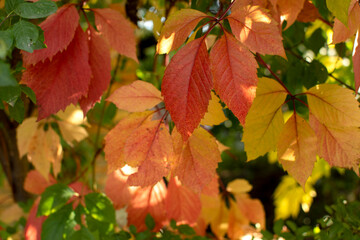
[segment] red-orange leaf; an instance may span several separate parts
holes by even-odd
[[[108,87],[111,77],[111,61],[109,49],[106,43],[90,25],[87,31],[88,36],[89,54],[89,62],[91,69],[92,75],[88,91],[87,96],[81,98],[79,102],[85,116],[88,111],[92,108],[97,101],[99,101],[103,93]]]
[[[113,47],[119,54],[124,55],[138,61],[136,54],[136,42],[133,28],[128,20],[119,12],[112,9],[107,8],[103,9],[92,9],[95,15],[95,22],[97,28],[100,32],[108,41],[111,47]]]
[[[174,150],[176,155],[176,159],[174,164],[173,175],[179,177],[179,179],[183,184],[197,192],[200,192],[212,181],[216,174],[217,163],[221,161],[220,155],[215,138],[202,128],[197,128],[187,141],[184,144],[180,135],[174,128],[172,135],[174,144]]]
[[[138,232],[143,231],[147,228],[145,224],[145,218],[148,213],[154,218],[156,225],[154,231],[158,231],[163,225],[163,223],[166,219],[165,202],[167,191],[166,187],[163,181],[162,181],[153,186],[144,188],[140,188],[135,192],[129,205],[127,209],[128,215],[128,225],[132,224],[136,226]]]
[[[24,232],[25,232],[25,239],[28,240],[41,240],[42,225],[45,220],[47,217],[45,216],[37,217],[37,213],[38,207],[40,201],[40,197],[38,197],[35,201],[31,209],[28,217],[27,220]]]
[[[257,64],[252,54],[241,45],[233,36],[226,32],[221,39],[217,41],[210,54],[211,68],[214,78],[214,88],[221,98],[237,117],[243,125],[245,122],[245,118],[250,108],[255,95],[257,80]]]
[[[318,10],[309,0],[305,0],[305,2],[303,8],[297,17],[297,20],[301,22],[313,22],[320,17],[320,14]]]
[[[295,21],[297,17],[301,11],[304,5],[305,0],[277,0],[277,3],[278,9],[280,13],[282,21],[286,19],[287,23],[286,28],[290,27]]]
[[[76,7],[72,4],[68,4],[58,9],[56,13],[50,16],[43,22],[39,25],[44,32],[44,36],[45,40],[44,42],[48,47],[44,49],[36,50],[32,53],[29,53],[24,51],[22,52],[25,65],[35,64],[41,61],[44,61],[49,58],[51,60],[53,56],[60,51],[60,52],[66,49],[74,37],[77,27],[78,27],[79,17]]]
[[[119,209],[124,207],[130,203],[131,197],[128,184],[126,182],[128,177],[119,169],[109,174],[107,179],[104,192],[112,201],[115,209]]]
[[[28,192],[30,193],[39,195],[43,193],[43,192],[47,187],[56,183],[56,181],[50,174],[48,180],[43,177],[40,172],[39,172],[35,170],[30,170],[32,171],[29,171],[25,179],[24,184],[24,189]]]
[[[201,203],[199,195],[187,188],[186,186],[182,186],[180,181],[176,178],[171,178],[168,186],[168,190],[165,202],[168,219],[173,219],[179,222],[190,224],[194,224],[197,220],[200,215],[201,211]]]
[[[286,57],[282,42],[282,37],[280,31],[279,33],[278,25],[270,16],[266,11],[261,8],[257,6],[247,6],[234,10],[227,18],[229,21],[232,31],[237,39],[242,43],[247,46],[250,50],[254,52],[258,52],[262,54],[268,54],[279,55],[283,57]]]
[[[212,81],[209,58],[204,38],[199,38],[187,44],[175,54],[165,71],[162,84],[162,91],[166,108],[170,113],[173,120],[178,130],[185,141],[198,125],[205,114],[210,98],[210,91],[212,87]]]
[[[74,38],[65,51],[57,53],[50,62],[48,59],[33,66],[29,65],[24,73],[21,80],[30,87],[35,92],[37,99],[37,103],[39,107],[39,111],[38,120],[43,119],[60,110],[64,110],[71,103],[76,104],[81,97],[87,94],[91,76],[91,70],[88,61],[89,52],[85,34],[82,30],[80,26],[78,26]]]
[[[168,18],[162,30],[157,47],[157,54],[166,54],[173,50],[179,48],[184,42],[199,22],[203,19],[207,17],[207,15],[199,11],[192,9],[182,9],[184,10],[177,11]]]
[[[150,83],[138,80],[128,85],[118,88],[107,100],[115,104],[119,108],[131,112],[139,112],[144,111],[153,107],[162,101],[161,92]]]
[[[121,120],[105,137],[105,148],[104,146],[105,158],[108,163],[108,172],[111,172],[119,168],[123,167],[126,163],[124,157],[123,150],[127,140],[134,130],[136,129],[150,116],[151,112],[144,112],[140,113],[134,113]]]

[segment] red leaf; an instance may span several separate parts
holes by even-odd
[[[143,188],[139,188],[134,194],[132,199],[127,209],[128,215],[128,225],[132,224],[136,226],[138,233],[147,229],[145,223],[145,218],[148,213],[155,219],[156,225],[154,231],[158,231],[163,225],[163,223],[166,219],[165,202],[167,191],[166,187],[163,181],[156,183],[155,186]]]
[[[35,170],[30,170],[32,171],[29,171],[24,182],[24,189],[28,192],[30,193],[39,195],[43,193],[43,192],[47,187],[56,183],[56,181],[50,174],[49,176],[49,180],[46,180],[41,174],[41,173]]]
[[[66,4],[57,10],[57,12],[49,17],[39,25],[44,32],[45,43],[48,47],[44,49],[36,50],[32,53],[22,51],[24,63],[25,66],[38,63],[47,59],[53,59],[51,58],[60,51],[60,52],[66,49],[74,37],[77,27],[78,27],[79,17],[76,7],[72,4]]]
[[[25,239],[28,240],[41,240],[42,225],[46,218],[45,216],[37,217],[37,213],[38,207],[40,201],[40,197],[38,197],[35,201],[31,209],[28,217],[27,220],[24,232],[25,234]]]
[[[89,52],[85,34],[82,30],[80,26],[78,27],[73,40],[66,50],[55,55],[52,61],[48,60],[39,63],[33,66],[32,65],[28,66],[22,77],[22,81],[30,87],[35,92],[37,99],[37,103],[39,107],[39,113],[38,120],[45,118],[54,113],[60,110],[64,110],[71,103],[76,104],[79,99],[87,93],[91,76],[91,70],[88,61]]]
[[[138,61],[136,54],[136,42],[133,28],[128,20],[116,10],[106,8],[104,9],[92,9],[95,15],[95,20],[96,26],[99,31],[109,42],[110,46],[114,48],[118,53],[126,56]]]
[[[183,142],[179,133],[174,128],[172,134],[174,145],[174,150],[177,157],[174,164],[173,175],[178,176],[180,181],[185,185],[196,192],[200,192],[212,181],[216,174],[216,168],[221,159],[217,144],[215,138],[202,128],[197,128],[185,144]]]
[[[99,101],[103,93],[108,87],[111,77],[111,63],[110,52],[108,47],[106,43],[92,27],[90,26],[87,31],[88,36],[89,52],[89,63],[91,68],[92,76],[90,80],[90,83],[87,96],[80,99],[79,102],[85,116],[88,111],[93,107],[95,103]]]
[[[187,224],[192,224],[196,223],[201,212],[201,203],[199,195],[192,191],[186,187],[181,185],[181,182],[176,178],[171,178],[168,186],[168,190],[165,202],[168,219],[173,219],[179,222]]]
[[[237,117],[244,126],[246,116],[250,108],[255,95],[257,80],[257,64],[252,54],[247,50],[231,35],[225,32],[225,33],[221,39],[217,41],[210,54],[211,68],[214,78],[214,88],[221,98]]]
[[[229,21],[232,31],[237,39],[242,43],[247,46],[250,50],[254,52],[258,52],[262,54],[275,54],[284,57],[286,57],[282,42],[282,37],[280,32],[278,28],[278,24],[274,21],[266,11],[261,8],[257,6],[246,6],[236,10],[230,14],[227,18]]]
[[[108,175],[108,177],[106,183],[104,193],[112,200],[115,209],[119,209],[129,204],[131,199],[131,195],[126,182],[128,177],[127,176],[123,174],[121,170],[117,170]]]
[[[166,108],[170,113],[173,120],[178,130],[181,134],[184,140],[188,138],[194,130],[199,124],[205,113],[210,99],[210,91],[212,87],[212,79],[209,64],[209,58],[204,38],[199,38],[187,44],[175,54],[165,71],[162,84],[162,92]]]

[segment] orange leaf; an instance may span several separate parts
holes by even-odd
[[[283,47],[281,33],[279,32],[278,25],[270,16],[265,10],[257,6],[246,6],[236,10],[230,14],[227,18],[229,21],[232,31],[237,39],[242,43],[248,47],[251,51],[255,52],[259,52],[261,54],[267,54],[278,55],[286,58],[285,52]]]
[[[210,183],[205,186],[202,190],[201,194],[209,196],[215,196],[215,197],[219,195],[219,186],[218,177],[216,174],[215,176],[211,181]]]
[[[144,111],[153,107],[160,103],[163,99],[162,100],[161,92],[157,89],[151,84],[143,81],[138,80],[128,85],[119,88],[106,100],[115,104],[119,108],[131,112],[139,112]]]
[[[316,155],[317,151],[316,146],[316,136],[313,130],[305,120],[295,113],[290,118],[286,123],[282,132],[280,135],[278,143],[278,157],[280,162],[283,166],[285,170],[299,182],[304,189],[306,181],[311,174],[316,160]]]
[[[133,28],[128,20],[116,10],[106,8],[104,9],[91,9],[94,13],[96,26],[99,31],[108,41],[111,47],[113,47],[119,54],[124,55],[137,61],[138,61],[136,54],[136,42]]]
[[[352,59],[353,61],[353,66],[355,85],[355,90],[358,91],[360,86],[360,42],[359,29],[356,34],[356,37],[354,42]]]
[[[179,222],[187,224],[192,224],[196,223],[201,212],[201,202],[198,194],[189,189],[185,186],[182,186],[180,181],[176,178],[171,178],[168,187],[167,195],[165,200],[167,215],[168,219],[173,219]]]
[[[24,189],[28,192],[30,193],[39,195],[43,193],[43,192],[47,187],[56,183],[56,181],[50,174],[48,180],[43,177],[39,172],[35,170],[32,170],[28,172],[24,182]]]
[[[115,209],[119,209],[124,207],[130,203],[131,198],[131,194],[128,187],[129,187],[127,183],[126,182],[128,177],[119,169],[109,174],[107,179],[104,192],[112,201]]]
[[[231,35],[225,32],[225,33],[221,39],[217,41],[210,54],[211,68],[214,78],[214,88],[221,98],[237,117],[243,125],[245,122],[245,118],[255,96],[257,80],[257,64],[252,54],[247,50]],[[242,60],[246,58],[246,62]]]
[[[185,185],[197,192],[201,192],[204,187],[212,181],[216,174],[216,168],[221,159],[217,144],[214,137],[205,130],[198,127],[190,137],[187,142],[183,143],[180,134],[174,129],[172,134],[176,158],[173,171],[174,176],[178,176],[180,181]]]
[[[159,181],[155,186],[151,186],[144,188],[140,188],[135,192],[129,205],[127,209],[128,215],[128,225],[132,224],[136,226],[138,232],[146,230],[145,219],[146,215],[149,214],[154,218],[156,225],[154,231],[158,231],[162,227],[165,220],[166,220],[165,201],[167,190],[165,185],[163,181]]]
[[[162,84],[162,91],[166,108],[170,113],[173,120],[178,130],[181,134],[184,140],[188,138],[194,130],[199,124],[207,109],[210,98],[210,91],[212,87],[212,79],[208,54],[204,38],[199,38],[187,44],[175,54],[165,71]]]
[[[198,23],[203,19],[209,16],[199,11],[191,9],[182,9],[184,10],[177,11],[168,18],[162,30],[157,46],[157,54],[166,54],[173,50],[179,48],[189,36]]]
[[[36,50],[32,53],[22,51],[24,63],[25,66],[35,64],[41,61],[45,61],[47,59],[51,59],[59,52],[61,52],[67,48],[74,37],[76,30],[78,26],[79,19],[79,15],[76,8],[74,4],[66,4],[57,10],[55,14],[51,15],[44,21],[39,25],[44,32],[44,36],[45,40],[44,42],[47,46],[47,48]]]
[[[108,163],[108,172],[111,172],[119,168],[123,167],[126,163],[124,157],[123,150],[127,140],[134,130],[138,128],[150,115],[153,112],[144,112],[140,113],[134,113],[121,120],[105,137],[105,148],[104,146],[105,157]]]
[[[91,68],[92,75],[90,81],[90,83],[87,95],[83,97],[78,101],[83,111],[85,116],[88,111],[93,107],[95,103],[99,101],[103,93],[108,87],[111,77],[111,61],[109,49],[106,43],[90,25],[87,31],[88,36],[89,54],[89,64]]]
[[[277,0],[277,3],[278,9],[280,13],[282,22],[285,20],[287,21],[287,24],[285,29],[289,28],[295,21],[296,20],[304,5],[305,0]]]
[[[360,25],[360,8],[357,0],[353,0],[350,4],[348,15],[348,26],[345,26],[342,22],[337,19],[335,19],[334,23],[333,32],[333,36],[332,43],[335,44],[337,43],[346,41],[346,40],[354,35],[358,29]]]
[[[323,124],[312,114],[310,114],[309,119],[310,125],[314,130],[318,139],[317,143],[319,154],[322,157],[332,166],[348,168],[352,168],[359,175],[360,141],[360,131],[358,127],[346,127],[342,128],[336,127],[329,125]]]
[[[28,66],[22,77],[22,81],[30,87],[35,92],[37,99],[37,103],[39,107],[39,113],[38,120],[45,118],[54,113],[60,110],[64,110],[71,103],[76,104],[79,99],[87,94],[92,73],[89,64],[89,51],[86,39],[86,35],[78,24],[78,26],[74,38],[65,51],[57,53],[50,62],[48,59],[44,62],[40,62],[33,66]]]
[[[305,2],[303,8],[299,14],[297,18],[298,21],[303,22],[313,22],[320,17],[320,14],[318,10],[309,0],[305,0]]]
[[[256,199],[251,199],[248,194],[239,194],[235,196],[237,205],[240,210],[245,216],[248,219],[254,224],[258,223],[260,224],[262,229],[265,229],[266,226],[265,221],[266,221],[264,208],[260,200]]]

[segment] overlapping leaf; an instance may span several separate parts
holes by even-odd
[[[355,89],[357,92],[360,86],[360,38],[359,31],[357,31],[355,40],[354,41],[353,51],[352,55],[353,65],[354,76],[355,84]]]
[[[158,104],[163,100],[161,94],[162,93],[151,84],[143,81],[138,80],[128,85],[121,87],[114,92],[107,100],[115,104],[119,108],[131,112],[139,112],[144,111],[153,107]]]
[[[313,129],[310,126],[305,119],[294,113],[286,123],[280,135],[278,143],[278,158],[280,162],[283,166],[285,170],[299,182],[304,188],[307,180],[310,175],[311,175],[316,159],[317,150],[316,145],[316,141],[317,139]]]
[[[247,46],[250,50],[254,52],[258,52],[262,54],[270,54],[279,55],[285,57],[285,53],[282,42],[282,38],[278,28],[278,24],[274,21],[266,11],[257,6],[249,6],[249,5],[237,9],[228,16],[227,18],[229,21],[232,31],[237,39],[242,43]]]
[[[119,54],[124,55],[137,61],[138,61],[136,54],[136,42],[133,28],[128,20],[119,12],[112,9],[106,8],[104,9],[91,9],[94,13],[96,26],[99,32],[106,38],[109,43]]]
[[[131,193],[128,186],[127,181],[128,176],[127,176],[119,169],[109,174],[107,179],[104,191],[107,196],[112,200],[115,209],[119,209],[124,207],[130,203],[131,197]]]
[[[303,8],[305,0],[277,0],[277,6],[282,19],[287,21],[287,23],[286,28],[290,27],[295,21],[297,18],[297,17]]]
[[[191,42],[178,51],[166,69],[163,79],[162,86],[162,91],[166,108],[170,112],[172,119],[175,123],[184,140],[188,138],[194,130],[199,124],[207,109],[210,98],[210,91],[212,87],[212,79],[209,65],[210,65],[207,49],[203,38],[199,38]]]
[[[245,150],[247,154],[248,160],[254,159],[276,148],[277,141],[284,126],[284,122],[281,107],[285,100],[287,93],[283,86],[273,79],[267,78],[260,78],[255,99],[247,117],[244,129],[243,141],[245,146]]]
[[[348,11],[350,4],[351,0],[344,0],[340,2],[336,0],[326,0],[326,4],[328,9],[333,13],[335,17],[341,21],[344,25],[347,25],[348,21]],[[354,0],[353,2],[355,2]]]
[[[210,125],[208,126],[218,125],[227,120],[227,119],[224,114],[223,109],[221,105],[220,100],[212,91],[211,93],[211,99],[209,103],[208,109],[204,117],[201,121],[201,124],[204,125]]]
[[[179,133],[174,129],[172,134],[174,145],[174,150],[176,155],[176,159],[174,164],[174,168],[172,172],[174,176],[178,176],[179,180],[186,186],[195,191],[199,192],[208,184],[212,181],[216,173],[217,164],[221,161],[221,159],[217,144],[214,138],[208,132],[201,128],[197,128],[186,142],[183,142]]]
[[[198,23],[203,19],[209,16],[199,11],[191,9],[183,9],[172,14],[166,22],[162,30],[157,46],[157,54],[166,54],[173,50],[179,48],[184,42],[193,30]]]
[[[257,81],[257,64],[252,54],[241,45],[233,36],[226,32],[221,39],[217,41],[210,54],[211,68],[214,78],[214,88],[221,98],[237,117],[243,125],[245,122],[245,118],[255,96],[255,92]],[[246,58],[246,62],[242,60]]]

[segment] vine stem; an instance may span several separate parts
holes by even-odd
[[[10,12],[0,23],[0,28],[6,20],[11,17],[14,12],[14,10]]]

